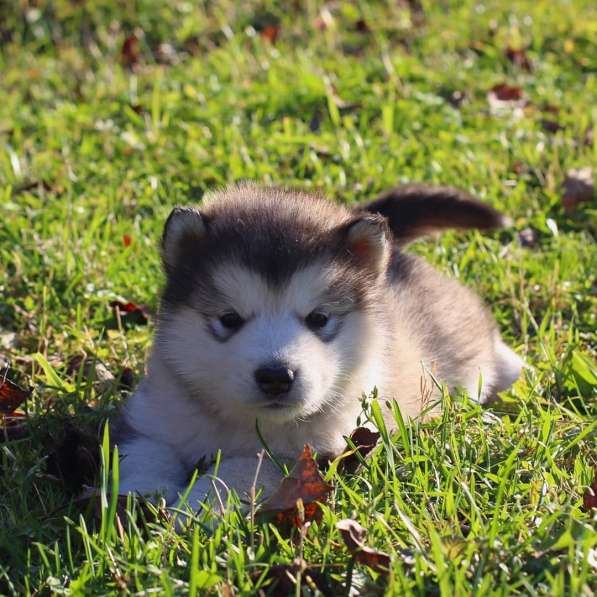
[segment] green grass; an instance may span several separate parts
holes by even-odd
[[[11,364],[11,376],[34,387],[27,405],[29,435],[0,444],[0,592],[5,594],[220,593],[254,594],[259,588],[269,592],[267,571],[273,564],[291,564],[300,553],[332,593],[478,595],[591,595],[597,584],[595,515],[582,510],[582,495],[593,480],[596,466],[595,339],[595,207],[587,202],[570,214],[561,209],[561,184],[568,170],[597,163],[597,143],[589,132],[597,123],[597,11],[592,1],[474,2],[423,2],[423,14],[411,13],[406,2],[307,3],[102,1],[43,0],[0,4],[0,356]],[[116,375],[127,367],[141,375],[153,326],[112,326],[110,301],[122,298],[155,307],[161,282],[157,243],[162,225],[172,205],[199,201],[206,190],[242,179],[322,190],[337,201],[361,201],[400,181],[425,181],[462,186],[512,216],[515,226],[496,235],[452,234],[413,247],[441,269],[478,290],[491,305],[506,338],[533,368],[494,406],[485,410],[458,396],[446,397],[444,416],[386,438],[359,474],[332,474],[335,489],[320,524],[310,527],[303,542],[279,535],[276,528],[230,512],[214,531],[206,513],[186,532],[177,535],[166,521],[143,525],[133,516],[122,515],[122,530],[116,526],[108,491],[99,520],[87,514],[76,494],[49,466],[67,418],[78,427],[96,429],[127,393],[116,385],[102,389],[84,374],[68,374],[66,364],[74,355],[94,355]],[[387,576],[352,562],[334,523],[352,515],[368,530],[367,544],[391,554],[392,566]],[[521,113],[491,114],[486,91],[501,81],[522,87],[529,104]],[[138,61],[132,69],[122,65],[121,46],[134,29],[140,39]],[[506,59],[506,48],[523,46],[533,64],[530,72]],[[279,22],[279,37],[274,45],[255,30]],[[537,233],[533,247],[522,246],[517,234],[528,227]],[[541,125],[544,119],[557,121],[562,129],[550,133]],[[455,91],[465,94],[459,106],[446,101]],[[102,484],[105,493],[112,481],[106,470]],[[303,594],[314,594],[313,585],[304,584]]]

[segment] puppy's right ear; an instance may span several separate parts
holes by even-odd
[[[206,222],[199,210],[191,207],[175,207],[169,216],[165,224],[161,240],[162,258],[164,266],[167,271],[172,270],[178,263],[182,254],[189,250],[206,235]]]

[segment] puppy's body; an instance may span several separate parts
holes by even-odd
[[[461,227],[492,227],[500,224],[500,214],[452,190],[411,187],[353,211],[325,200],[293,192],[244,186],[213,195],[200,210],[176,209],[166,224],[163,240],[163,256],[167,279],[160,311],[156,340],[144,383],[126,405],[123,415],[129,433],[122,438],[121,492],[163,493],[169,502],[178,498],[198,460],[223,452],[218,475],[227,486],[247,491],[255,473],[255,454],[263,447],[256,431],[256,420],[268,448],[281,459],[293,459],[307,442],[319,453],[338,454],[361,409],[360,397],[377,389],[378,397],[397,400],[404,416],[416,417],[437,394],[431,375],[452,387],[462,387],[481,401],[512,384],[519,373],[521,360],[502,343],[492,317],[474,293],[444,277],[419,258],[403,253],[399,247],[429,229],[455,225]],[[208,493],[211,481],[208,474],[197,482],[189,500],[194,504]],[[280,474],[267,462],[259,480],[270,489]],[[424,202],[453,209],[439,219],[437,208],[425,215]]]

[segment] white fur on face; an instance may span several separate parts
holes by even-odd
[[[348,379],[374,384],[356,374],[362,370],[372,371],[372,347],[368,339],[376,335],[373,331],[374,321],[371,315],[350,308],[350,297],[343,297],[336,303],[326,303],[323,297],[333,280],[333,269],[329,264],[317,263],[298,271],[281,289],[273,290],[259,274],[237,265],[230,265],[217,269],[213,282],[220,295],[226,297],[220,313],[201,314],[201,305],[196,309],[183,307],[167,315],[158,335],[158,349],[193,392],[197,398],[228,417],[253,420],[257,418],[280,422],[304,418],[326,407],[338,408],[343,399],[354,400],[357,396],[344,396]],[[295,380],[289,393],[273,400],[262,393],[255,380],[255,371],[274,362],[282,362],[295,372]],[[224,341],[218,340],[210,329],[218,315],[234,310],[246,323]],[[320,308],[330,314],[330,338],[326,341],[305,325],[305,317],[314,310]],[[361,387],[358,391],[367,391],[372,387]],[[279,403],[274,409],[272,401]]]

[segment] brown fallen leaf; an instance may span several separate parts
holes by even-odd
[[[275,44],[280,33],[281,29],[278,25],[266,25],[260,32],[261,37],[267,40],[272,44]]]
[[[130,69],[134,69],[138,65],[140,57],[139,40],[135,34],[128,35],[123,42],[121,49],[121,61],[124,66]]]
[[[510,85],[506,83],[502,83],[494,86],[490,89],[490,93],[492,93],[498,100],[503,101],[517,101],[523,99],[523,90],[519,87]]]
[[[597,509],[597,471],[596,469],[594,480],[591,486],[587,488],[583,496],[583,507],[585,511],[589,512],[593,509]]]
[[[305,523],[313,520],[320,521],[321,513],[320,502],[325,502],[333,487],[325,482],[314,459],[310,446],[305,445],[302,453],[288,476],[284,478],[278,488],[262,505],[260,510],[261,514],[273,514],[277,524],[281,526],[289,525],[299,527]],[[302,500],[304,511],[304,516],[299,515],[297,504],[298,500]]]
[[[0,373],[0,415],[10,415],[30,396],[31,391],[21,387],[7,378],[4,374]]]
[[[148,323],[150,316],[150,309],[145,305],[139,305],[133,302],[126,302],[115,300],[110,303],[111,306],[117,319],[120,319],[123,324],[138,324],[142,325]]]
[[[336,527],[340,532],[343,540],[348,549],[352,553],[361,548],[365,545],[364,541],[368,531],[356,521],[352,519],[344,519],[336,523]]]
[[[362,17],[355,22],[355,30],[360,33],[370,33],[370,28],[367,22]]]
[[[522,110],[527,104],[522,88],[505,83],[494,85],[488,92],[487,97],[491,113],[495,115],[508,112],[522,113]]]
[[[583,167],[585,168],[574,169],[569,171],[562,185],[563,192],[562,195],[562,202],[565,212],[570,213],[574,211],[582,203],[591,201],[594,196],[594,181],[593,172],[591,167]]]
[[[340,532],[343,540],[350,553],[354,555],[356,560],[360,563],[364,564],[379,572],[388,573],[391,563],[391,559],[389,555],[385,553],[366,546],[364,541],[368,532],[358,522],[352,519],[344,519],[336,523],[336,527]]]
[[[344,471],[353,474],[357,471],[361,464],[361,460],[359,456],[364,459],[375,447],[380,437],[379,432],[373,431],[365,427],[358,427],[351,433],[350,438],[351,442],[356,446],[356,450],[351,450],[346,457],[342,461],[342,467]]]
[[[516,66],[528,72],[532,71],[532,63],[528,57],[525,49],[508,47],[505,53],[508,60]]]

